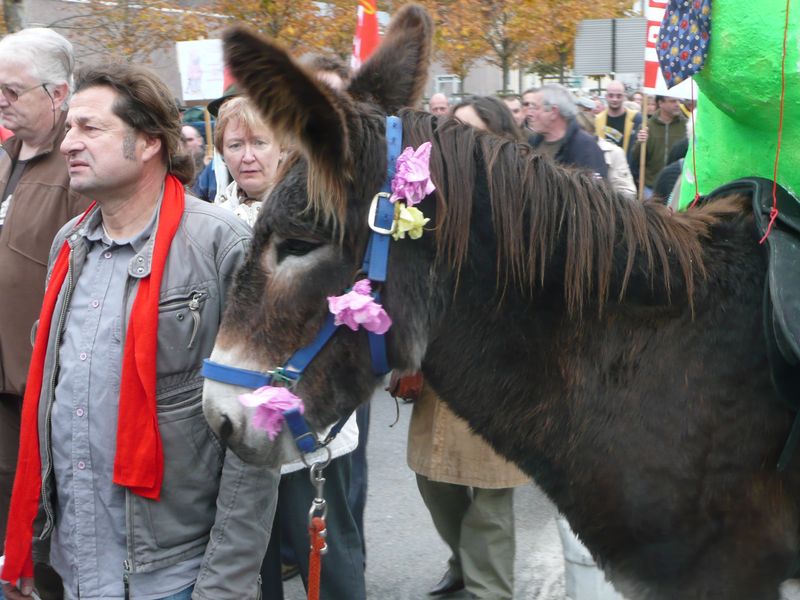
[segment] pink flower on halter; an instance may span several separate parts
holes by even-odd
[[[264,386],[249,393],[243,394],[238,397],[240,403],[247,407],[255,407],[256,411],[253,417],[253,426],[266,431],[270,441],[274,441],[281,430],[284,420],[283,411],[294,408],[299,407],[301,414],[305,411],[302,400],[285,387],[269,386]]]
[[[416,151],[411,147],[407,147],[397,159],[396,164],[396,171],[391,183],[392,191],[390,201],[395,202],[401,199],[405,199],[406,205],[411,206],[420,202],[428,195],[432,193],[436,188],[430,179],[430,164],[431,142],[424,142]]]
[[[369,279],[363,279],[356,282],[350,291],[340,296],[331,296],[327,298],[330,312],[335,316],[334,324],[339,325],[345,325],[355,332],[360,326],[369,331],[379,334],[385,333],[391,327],[391,319],[380,304],[376,303],[371,294],[371,287]]]

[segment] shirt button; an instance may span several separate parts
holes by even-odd
[[[112,253],[107,251],[107,252],[104,253],[104,257],[107,259],[110,259],[112,255]]]
[[[144,268],[143,267],[139,267],[136,269],[137,273],[142,273],[144,272]]]
[[[77,464],[78,469],[82,470],[85,469],[86,466],[85,462],[81,461],[80,460]]]
[[[137,262],[141,263],[144,262],[144,258],[142,256],[138,256],[137,258]]]
[[[70,240],[73,241],[77,240],[78,239],[78,235],[77,234],[73,234],[70,236]]]
[[[87,353],[83,352],[81,353],[80,353],[79,357],[81,361],[85,361],[88,357]]]
[[[76,411],[76,415],[81,418],[84,414],[84,410],[82,408],[78,408]]]
[[[97,308],[99,305],[99,301],[95,299],[91,302],[91,306],[94,308]]]

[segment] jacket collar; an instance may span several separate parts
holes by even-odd
[[[154,246],[156,236],[152,234],[157,230],[159,213],[164,191],[162,186],[161,194],[150,220],[143,230],[126,243],[130,243],[136,253],[129,263],[128,271],[130,276],[139,279],[148,276],[151,270]],[[91,241],[98,240],[103,236],[102,229],[102,216],[99,205],[95,205],[82,221],[76,223],[67,234],[67,241],[73,250],[80,243],[85,243],[84,239]]]

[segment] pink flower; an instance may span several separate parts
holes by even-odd
[[[274,441],[281,430],[284,419],[283,411],[298,407],[301,414],[305,411],[302,400],[285,387],[264,386],[249,393],[243,394],[238,397],[240,403],[247,407],[256,407],[253,419],[253,426],[266,431],[270,441]]]
[[[330,312],[335,316],[334,324],[339,325],[344,324],[355,332],[360,326],[369,331],[379,334],[385,333],[391,327],[391,319],[380,304],[376,303],[371,295],[371,287],[369,279],[363,279],[356,282],[350,291],[340,296],[331,296],[327,298]]]
[[[392,191],[391,202],[395,202],[400,199],[405,199],[407,206],[412,206],[422,201],[425,197],[437,189],[430,179],[430,164],[431,142],[424,142],[416,151],[411,147],[407,147],[398,158],[396,162],[396,171],[391,183]]]

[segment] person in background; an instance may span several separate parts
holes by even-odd
[[[515,547],[515,529],[513,505],[514,488],[529,482],[529,478],[515,466],[499,456],[480,438],[470,430],[468,424],[451,412],[430,386],[422,381],[421,373],[409,377],[414,380],[417,392],[405,395],[415,400],[408,432],[407,458],[409,467],[415,472],[419,490],[437,531],[448,547],[451,554],[445,574],[429,593],[433,596],[446,595],[465,588],[472,598],[503,600],[513,598]],[[507,106],[498,98],[487,96],[471,96],[454,106],[453,117],[481,131],[486,131],[514,142],[523,142],[523,137]]]
[[[656,96],[652,95],[647,95],[647,117],[649,118],[653,116],[656,112],[658,108],[657,102],[656,100]]]
[[[525,115],[523,110],[521,98],[517,95],[507,95],[502,97],[502,98],[512,115],[515,122],[522,132],[525,122]]]
[[[604,155],[608,170],[607,180],[610,186],[622,196],[631,200],[636,199],[636,188],[625,153],[620,147],[604,138],[598,138],[597,142]],[[590,112],[580,112],[575,118],[582,129],[591,135],[595,135],[596,127],[595,121]]]
[[[216,123],[214,138],[215,148],[223,158],[233,179],[220,196],[220,206],[233,212],[251,227],[255,224],[264,199],[273,185],[276,172],[281,159],[281,148],[273,133],[266,125],[246,98],[239,96],[229,100],[220,108]]]
[[[581,129],[575,119],[578,110],[574,96],[564,87],[558,84],[548,84],[537,90],[529,90],[523,98],[527,99],[526,116],[528,125],[535,133],[529,140],[530,145],[540,154],[548,157],[563,165],[584,168],[603,178],[607,177],[607,166],[602,152],[598,146],[594,137]]]
[[[181,137],[182,147],[185,153],[191,156],[195,166],[196,177],[192,184],[193,185],[199,175],[205,167],[205,143],[201,134],[193,125],[184,124],[181,129]]]
[[[629,153],[629,162],[632,172],[638,176],[642,144],[646,144],[646,158],[644,183],[645,187],[644,194],[645,198],[650,198],[657,175],[666,166],[672,146],[686,138],[686,120],[682,114],[679,99],[662,96],[655,96],[658,111],[648,120],[646,129],[642,129],[636,133],[636,140]]]
[[[51,563],[62,578],[67,598],[144,598],[154,600],[254,600],[259,597],[259,569],[267,544],[277,497],[278,469],[247,465],[210,432],[203,413],[201,364],[214,347],[226,293],[250,246],[251,230],[231,213],[186,195],[184,186],[194,173],[190,157],[180,151],[180,118],[167,86],[151,71],[134,65],[115,63],[91,67],[80,74],[66,120],[67,132],[59,148],[66,158],[71,188],[97,200],[90,210],[61,228],[53,243],[48,263],[50,274],[40,317],[25,396],[19,462],[10,511],[3,579],[8,600],[30,599],[32,550]],[[277,449],[271,463],[281,462]]]
[[[429,112],[437,116],[445,116],[449,114],[450,108],[449,100],[445,94],[441,93],[434,93],[429,100]]]
[[[606,95],[608,108],[596,115],[595,121],[596,125],[596,135],[598,139],[605,139],[621,147],[626,156],[635,133],[641,128],[642,120],[641,113],[631,109],[626,109],[623,104],[625,100],[625,87],[620,81],[613,81],[608,84]]]
[[[630,101],[635,102],[638,107],[637,111],[642,112],[642,108],[644,95],[641,91],[634,91],[630,96]]]
[[[65,134],[64,125],[68,100],[72,91],[74,62],[72,44],[52,29],[30,28],[4,37],[0,43],[0,121],[15,131],[4,143],[0,155],[0,300],[0,556],[6,535],[6,519],[16,470],[21,410],[32,349],[31,332],[44,296],[48,253],[54,236],[65,223],[88,208],[89,200],[70,189],[67,168],[58,147]],[[61,597],[61,583],[57,575],[47,566],[36,564],[36,584],[44,600]]]

